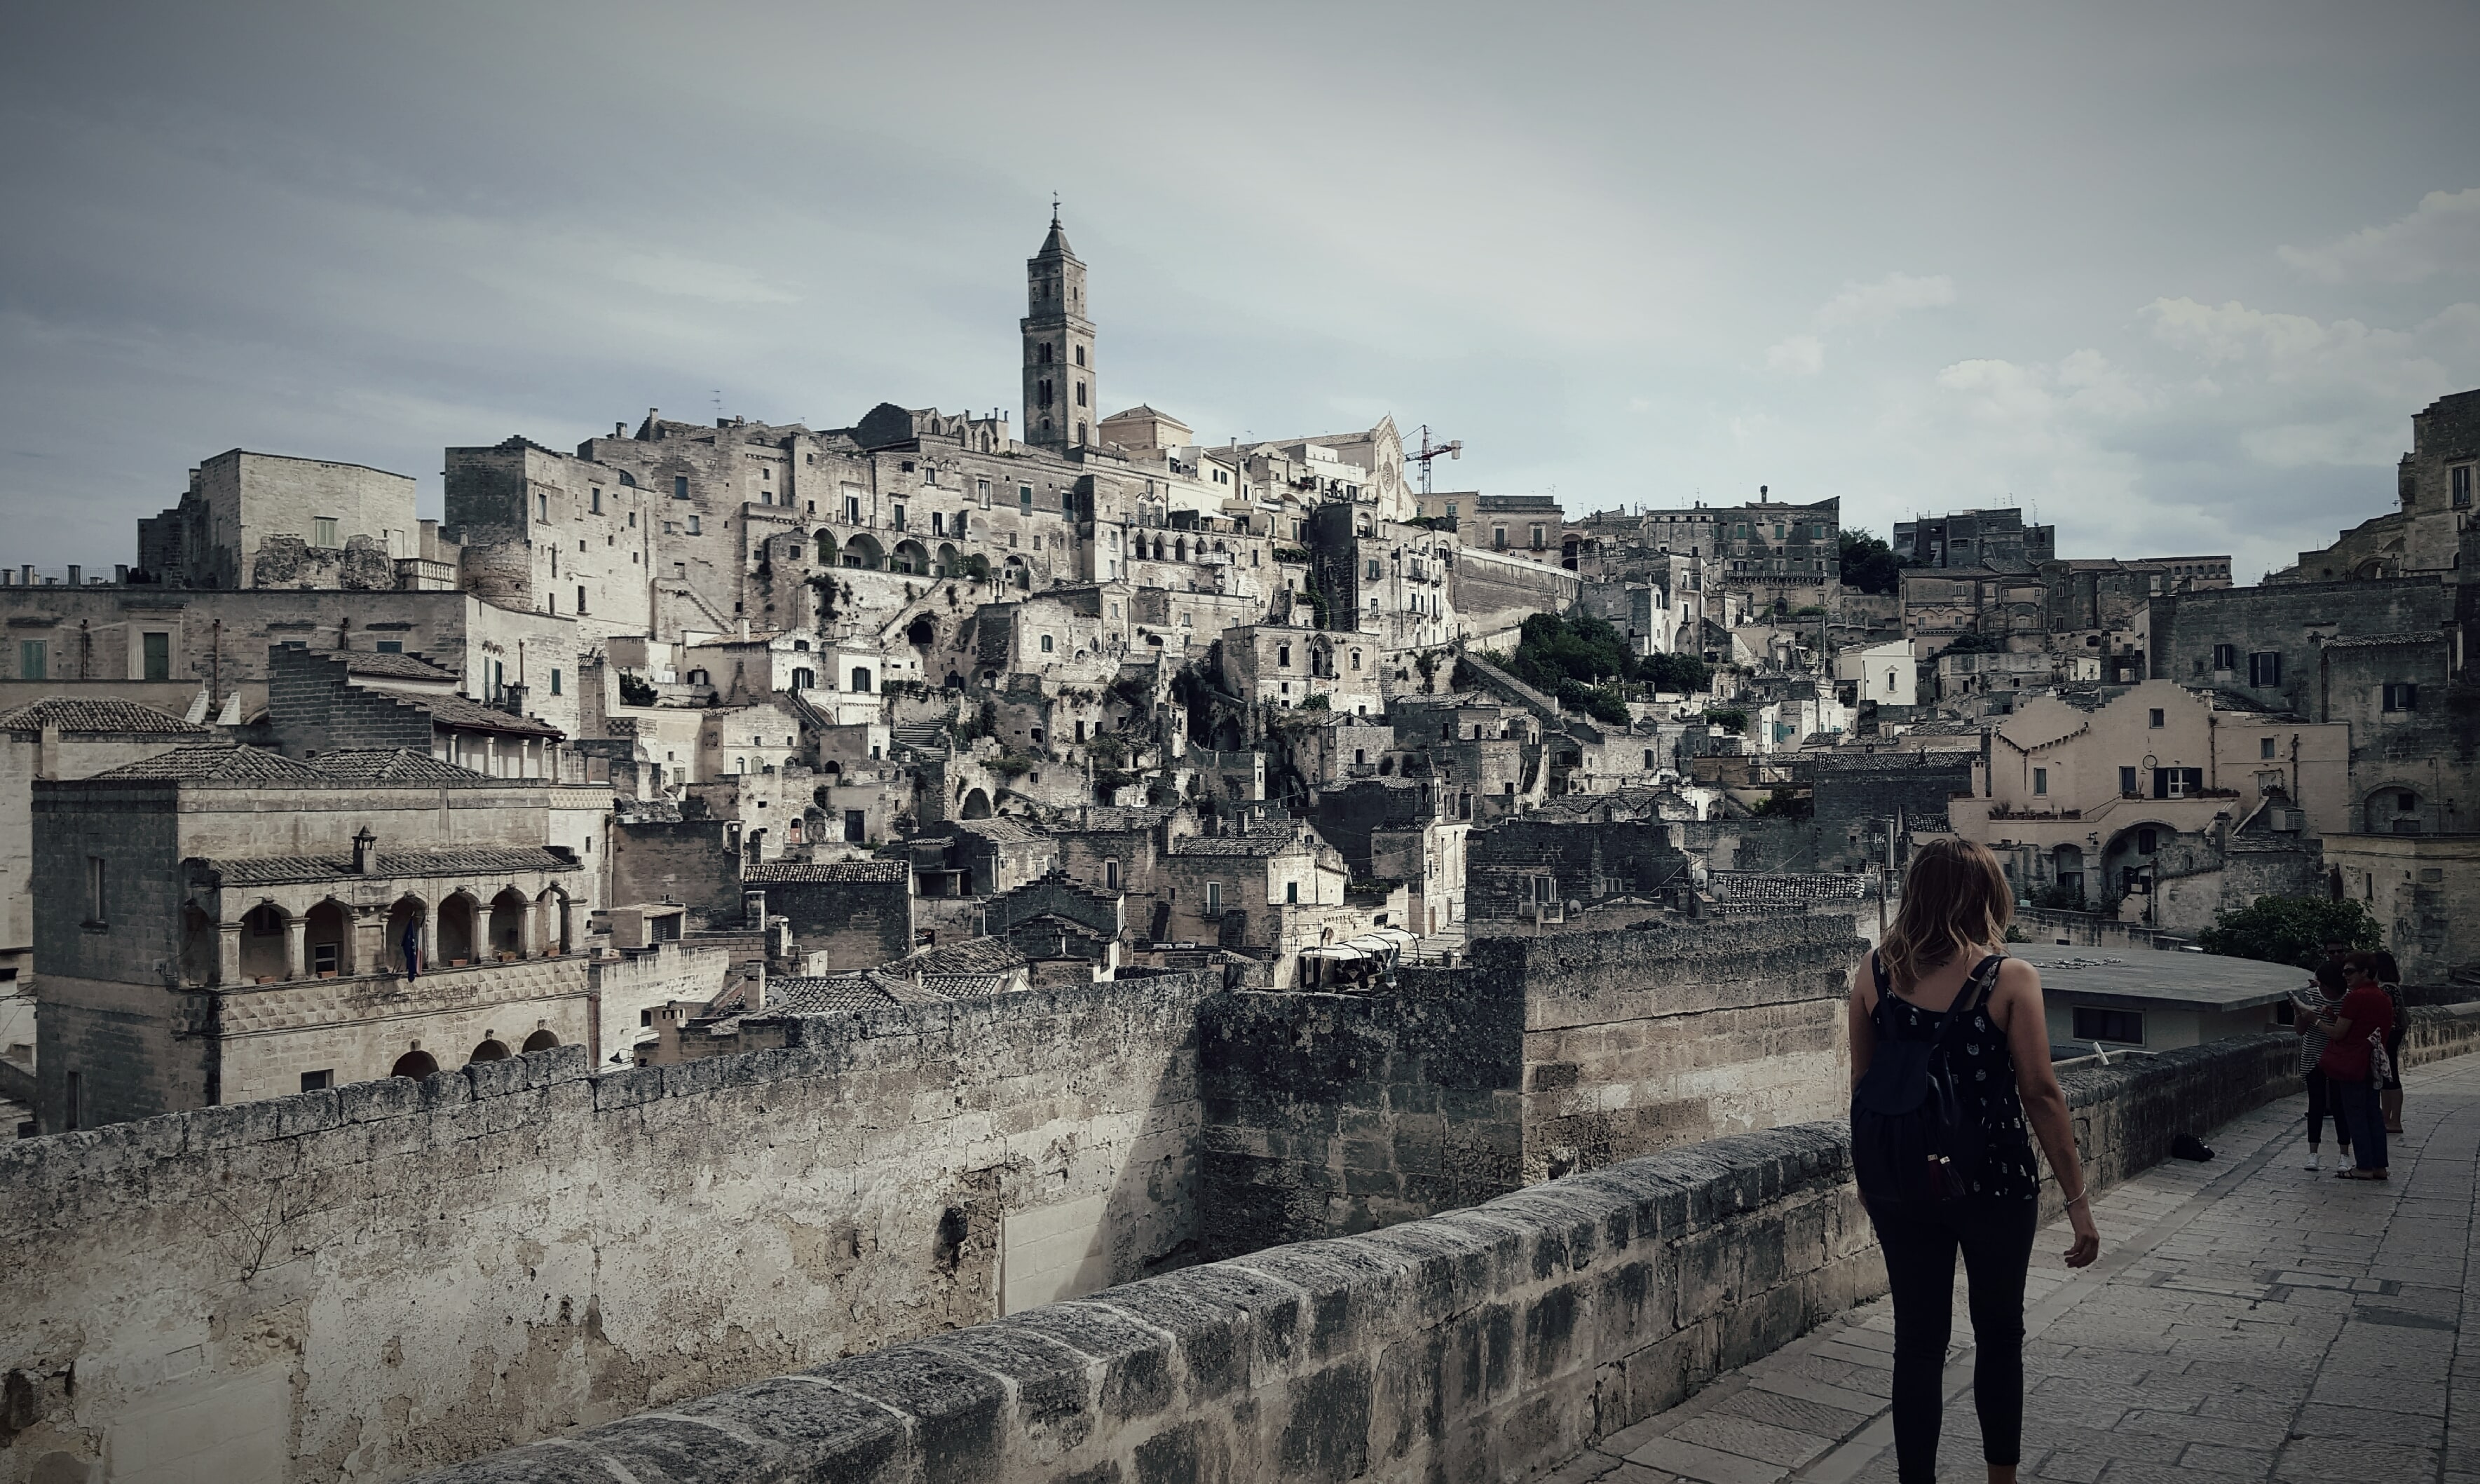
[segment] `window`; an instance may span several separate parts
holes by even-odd
[[[675,477],[673,481],[673,498],[677,500],[685,500],[689,498],[688,481],[686,477]]]
[[[169,675],[168,632],[148,632],[142,635],[142,678],[147,681],[168,681]]]
[[[1531,545],[1534,550],[1538,551],[1544,549],[1544,528],[1539,525],[1535,525],[1530,528]]]
[[[944,534],[944,512],[933,511],[931,534],[935,535]]]
[[[2263,760],[2272,760],[2276,758],[2276,741],[2273,737],[2267,736],[2260,740],[2260,758]]]
[[[1356,671],[1361,667],[1361,655],[1359,651],[1354,650],[1349,653],[1349,663],[1350,668]]]
[[[1507,531],[1505,527],[1493,527],[1493,545],[1495,549],[1504,550],[1507,546]]]
[[[323,549],[333,549],[339,545],[337,519],[329,517],[315,517],[313,522],[314,530],[314,545]]]
[[[2409,683],[2387,683],[2382,688],[2382,710],[2388,713],[2408,713],[2416,709],[2417,685]]]
[[[47,640],[27,639],[19,641],[20,678],[30,680],[48,679]]]
[[[1458,516],[1458,502],[1452,500],[1445,503],[1445,515],[1452,520]]]
[[[1087,364],[1087,355],[1086,349],[1080,345],[1073,349],[1074,364],[1080,368]]]
[[[1040,652],[1049,654],[1054,652],[1053,635],[1044,634],[1040,638]]]
[[[627,523],[629,528],[633,529],[636,527],[637,521],[636,513],[633,509],[628,512]]]
[[[906,513],[904,506],[899,504],[891,507],[891,520],[892,528],[897,531],[902,531],[906,529]]]
[[[590,490],[589,508],[592,513],[601,513],[603,508],[603,490],[598,486],[592,486]]]
[[[872,673],[868,667],[855,666],[851,672],[851,690],[860,693],[869,692],[872,688]]]
[[[843,837],[846,844],[865,844],[867,836],[865,812],[859,809],[848,809],[843,812]]]
[[[1381,579],[1381,562],[1374,558],[1365,562],[1365,580],[1375,582]]]
[[[2073,1027],[2075,1038],[2080,1041],[2104,1041],[2141,1045],[2144,1041],[2144,1015],[2140,1012],[2076,1005],[2073,1010]]]
[[[1075,404],[1079,406],[1087,405],[1087,387],[1085,382],[1080,379],[1075,384]],[[1078,441],[1082,442],[1081,427],[1080,423],[1080,437]]]
[[[1033,508],[1033,492],[1030,484],[1020,484],[1018,494],[1020,509],[1023,513],[1030,513]]]
[[[2158,842],[2157,832],[2153,828],[2147,827],[2138,830],[2136,844],[2138,853],[2149,856],[2157,853]]]
[[[1037,364],[1053,364],[1054,356],[1054,347],[1046,342],[1038,346]]]
[[[2148,714],[2148,727],[2156,729],[2163,728],[2165,724],[2165,711],[2161,708],[2151,708]]]
[[[694,535],[701,534],[701,521],[699,516],[691,513],[686,520],[685,531],[687,534]]]
[[[1297,904],[1299,900],[1299,884],[1295,881],[1286,881],[1284,891],[1284,901],[1288,904]]]
[[[844,498],[844,518],[848,523],[859,524],[861,520],[861,498],[857,495],[847,494]]]
[[[1120,886],[1120,864],[1116,859],[1106,860],[1104,872],[1106,890],[1118,890]]]
[[[2122,767],[2119,770],[2120,792],[2123,796],[2135,796],[2139,791],[2138,769],[2132,767]]]
[[[576,604],[575,612],[581,615],[587,612],[587,597],[585,586],[581,585],[576,587]]]
[[[327,1089],[332,1086],[333,1069],[327,1069],[301,1073],[299,1079],[301,1092],[309,1092]]]
[[[2235,645],[2223,643],[2214,645],[2212,649],[2211,667],[2218,671],[2229,671],[2235,670],[2237,664],[2237,653]]]
[[[104,857],[89,855],[86,868],[87,914],[84,925],[99,927],[108,923],[108,865]]]
[[[402,654],[402,642],[399,640],[378,640],[375,646],[375,653],[392,654]]]
[[[2249,686],[2254,687],[2275,687],[2282,684],[2282,656],[2280,652],[2258,652],[2249,655]]]
[[[1288,643],[1279,644],[1278,653],[1278,667],[1289,667],[1291,664],[1291,647]]]
[[[333,943],[322,943],[311,946],[312,971],[319,976],[331,975],[340,971],[340,945]]]
[[[2032,791],[2035,795],[2047,795],[2049,792],[2049,769],[2045,768],[2035,768],[2032,771]]]
[[[550,693],[555,696],[563,694],[563,680],[561,668],[556,667],[551,668]]]
[[[2450,496],[2452,508],[2460,509],[2471,508],[2475,465],[2467,463],[2449,469]]]
[[[1222,882],[1207,882],[1206,887],[1206,897],[1205,915],[1211,917],[1219,915],[1222,909]]]
[[[551,519],[548,505],[548,495],[544,492],[536,492],[536,517],[539,522],[547,522]]]

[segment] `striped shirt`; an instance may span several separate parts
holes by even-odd
[[[2312,987],[2304,992],[2311,1007],[2294,1009],[2295,1022],[2304,1028],[2301,1036],[2299,1070],[2302,1076],[2313,1071],[2331,1040],[2328,1035],[2314,1021],[2313,1016],[2320,1013],[2330,1013],[2339,1002],[2324,997],[2320,989]]]

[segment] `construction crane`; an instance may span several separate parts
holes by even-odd
[[[1421,442],[1417,452],[1407,452],[1408,462],[1417,462],[1420,469],[1420,491],[1425,497],[1432,492],[1432,466],[1434,459],[1441,456],[1460,460],[1463,445],[1460,439],[1433,446],[1431,442],[1428,425],[1422,425],[1418,430]]]

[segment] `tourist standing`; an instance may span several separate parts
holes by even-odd
[[[2345,988],[2338,952],[2317,968],[2315,980],[2301,993],[2293,995],[2293,1025],[2300,1037],[2300,1074],[2307,1092],[2308,1170],[2321,1169],[2320,1138],[2328,1113],[2332,1114],[2338,1143],[2338,1168],[2349,1165],[2352,1147],[2350,1129],[2332,1105],[2329,1080],[2318,1065],[2330,1040],[2321,1022],[2340,1001]]]
[[[2388,1076],[2379,1088],[2379,1105],[2389,1135],[2399,1136],[2404,1133],[2402,1118],[2403,1096],[2401,1049],[2407,1028],[2406,1008],[2401,990],[2399,966],[2390,952],[2380,950],[2370,952],[2380,988],[2387,994],[2391,1007],[2392,1025],[2386,1041],[2388,1055]]]
[[[1994,855],[1976,842],[1943,838],[1921,849],[1906,873],[1900,911],[1877,950],[1852,971],[1849,1016],[1853,1066],[1855,1167],[1887,1268],[1897,1323],[1891,1400],[1901,1484],[1933,1484],[1956,1255],[1964,1259],[1975,1341],[1975,1398],[1991,1484],[2013,1484],[2021,1448],[2023,1303],[2030,1252],[2039,1222],[2040,1177],[2026,1127],[2047,1152],[2075,1234],[2064,1262],[2077,1268],[2094,1262],[2100,1242],[2062,1093],[2052,1065],[2039,976],[2031,965],[2002,954],[2013,895]],[[1899,1106],[1925,1070],[1947,1083],[1966,1133],[1951,1140],[1956,1159],[1887,1159],[1918,1126],[1881,1113]]]
[[[2378,1181],[2389,1180],[2387,1132],[2379,1105],[2379,1091],[2372,1079],[2372,1047],[2383,1043],[2391,1029],[2391,1004],[2377,981],[2374,955],[2357,951],[2344,957],[2342,966],[2346,988],[2342,1001],[2319,1019],[2330,1040],[2318,1063],[2328,1080],[2332,1098],[2352,1136],[2357,1167],[2338,1171],[2338,1179]]]

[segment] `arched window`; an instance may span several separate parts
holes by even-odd
[[[1355,670],[1359,670],[1361,663],[1361,654],[1357,649],[1350,651],[1350,667]]]
[[[526,1038],[521,1050],[529,1054],[556,1048],[560,1043],[555,1033],[547,1028],[539,1028]]]
[[[435,1075],[439,1070],[436,1060],[430,1054],[416,1048],[397,1059],[391,1071],[390,1077],[420,1080]]]

